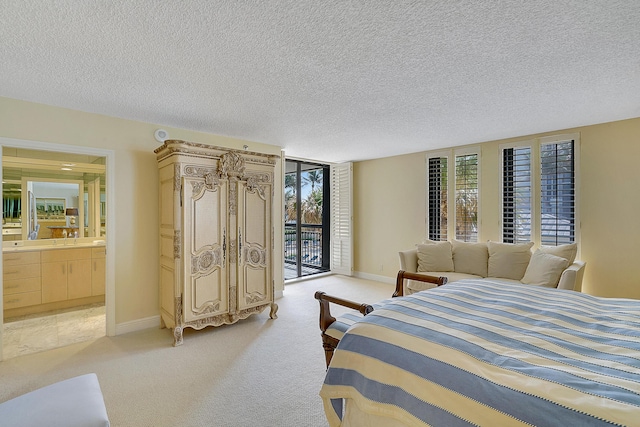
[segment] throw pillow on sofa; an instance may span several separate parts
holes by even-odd
[[[569,264],[568,260],[564,258],[550,254],[538,249],[532,256],[521,283],[553,288],[557,287],[561,275]]]
[[[488,277],[504,278],[516,280],[521,280],[525,273],[531,258],[531,249],[533,242],[521,244],[500,243],[489,241],[487,244],[489,254],[488,267]]]
[[[543,253],[546,253],[560,257],[565,259],[569,261],[568,265],[571,265],[575,260],[577,253],[577,243],[570,243],[572,244],[567,244],[555,246],[542,246],[538,249]]]
[[[450,272],[454,271],[451,243],[447,241],[443,241],[426,244],[418,244],[417,247],[418,264],[417,271],[420,272]]]
[[[487,277],[487,271],[488,252],[486,243],[472,243],[453,240],[452,245],[454,272],[461,273],[472,274],[483,277]]]

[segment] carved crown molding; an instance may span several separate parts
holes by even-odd
[[[175,154],[197,157],[204,157],[219,156],[224,152],[233,152],[247,156],[247,160],[252,163],[275,165],[277,159],[281,157],[279,155],[262,153],[251,151],[246,151],[225,147],[211,145],[180,140],[166,140],[163,145],[155,149],[154,152],[157,156],[158,161]]]

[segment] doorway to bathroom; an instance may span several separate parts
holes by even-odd
[[[3,231],[2,292],[0,345],[2,360],[106,336],[108,328],[114,329],[113,315],[114,307],[109,302],[113,285],[107,285],[107,254],[109,220],[107,213],[108,165],[114,154],[110,151],[0,138],[2,149]]]

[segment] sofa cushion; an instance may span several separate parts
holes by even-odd
[[[457,273],[463,273],[470,274],[482,277],[487,277],[488,273],[487,265],[488,261],[488,252],[486,243],[472,243],[453,240],[452,245],[454,271]]]
[[[575,261],[577,253],[577,243],[568,244],[555,246],[541,246],[539,249],[541,252],[546,253],[560,257],[565,259],[569,261],[567,265],[571,265]]]
[[[532,256],[521,283],[553,288],[557,287],[562,272],[566,269],[569,264],[567,259],[544,252],[539,248]]]
[[[449,272],[454,270],[451,243],[446,241],[422,244],[417,245],[418,265],[417,272],[442,271]]]
[[[533,242],[521,244],[501,243],[489,241],[487,244],[489,254],[488,267],[488,277],[504,278],[516,280],[521,280],[525,273],[531,257],[531,249]]]

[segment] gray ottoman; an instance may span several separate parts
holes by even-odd
[[[91,373],[66,380],[35,390],[0,404],[0,422],[1,426],[24,427],[38,427],[42,426],[55,427],[109,427],[109,422],[97,376]]]

